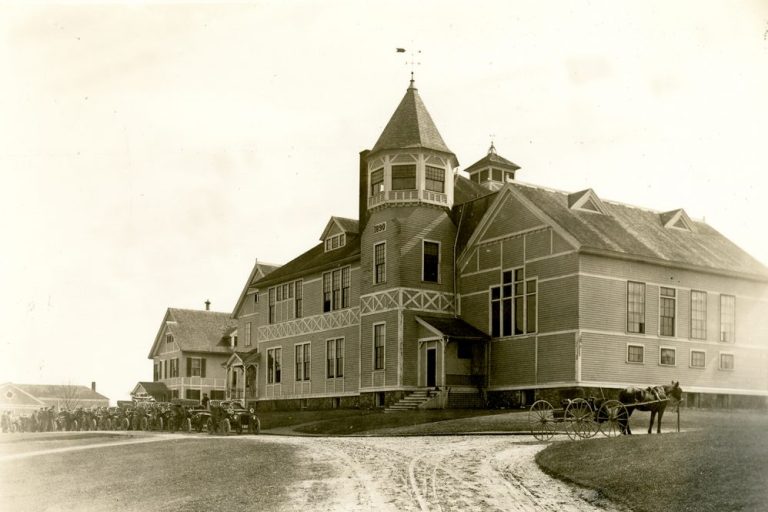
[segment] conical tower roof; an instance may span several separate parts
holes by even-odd
[[[396,149],[421,148],[430,149],[454,155],[444,142],[431,117],[419,95],[412,79],[412,81],[403,98],[371,151],[373,153],[383,150]]]

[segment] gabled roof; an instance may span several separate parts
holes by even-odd
[[[60,399],[95,400],[108,400],[108,398],[94,391],[90,387],[79,385],[50,385],[28,384],[14,384],[15,387],[38,399]]]
[[[359,234],[359,220],[340,217],[332,216],[325,228],[319,240],[325,240],[333,226],[337,226],[342,232],[349,234]]]
[[[168,308],[165,316],[157,334],[148,358],[152,359],[159,343],[164,342],[163,333],[171,333],[180,350],[188,352],[211,352],[226,353],[230,352],[229,344],[224,342],[224,338],[232,329],[237,327],[237,321],[231,318],[230,313],[199,310]]]
[[[516,164],[508,160],[497,153],[493,143],[487,153],[488,154],[467,168],[465,172],[471,173],[477,170],[489,167],[497,167],[503,169],[515,171],[521,168]]]
[[[662,224],[667,228],[681,229],[690,231],[694,231],[694,225],[691,219],[683,209],[678,209],[659,214]]]
[[[236,304],[232,312],[233,318],[237,313],[237,311],[241,308],[251,284],[269,274],[281,266],[280,265],[260,263],[257,259],[243,288]]]
[[[139,387],[142,387],[146,393],[153,397],[157,401],[163,401],[169,398],[172,395],[169,389],[163,382],[143,381],[139,381],[131,393],[132,396],[136,394]]]
[[[456,254],[460,254],[474,233],[490,207],[495,201],[498,195],[498,191],[493,192],[463,177],[459,177],[456,182],[455,191],[455,198],[461,198],[466,200],[460,204],[456,204],[452,210],[452,220],[457,227]],[[472,199],[465,199],[476,194]]]
[[[249,351],[237,351],[233,352],[227,360],[221,365],[224,367],[228,367],[234,364],[242,363],[246,363],[252,360],[254,356],[258,354],[258,350],[259,349],[255,348]]]
[[[602,202],[594,191],[590,188],[585,190],[569,194],[568,197],[568,204],[569,208],[596,213],[600,213],[605,214],[606,212]]]
[[[455,157],[443,140],[412,81],[411,84],[371,151],[371,155],[382,150],[420,148],[430,149],[450,154]]]
[[[764,280],[768,279],[768,269],[763,265],[710,226],[703,222],[691,221],[695,230],[669,229],[662,224],[659,212],[603,200],[604,216],[569,208],[569,193],[516,182],[505,184],[474,231],[481,231],[484,225],[491,221],[493,211],[507,194],[513,194],[536,215],[544,219],[577,247],[579,251],[615,257],[721,272]]]
[[[450,339],[461,340],[488,340],[489,336],[461,319],[453,317],[442,317],[418,315],[416,320],[437,335]]]
[[[264,278],[255,282],[250,286],[260,288],[277,283],[300,278],[300,277],[333,268],[359,260],[360,256],[360,239],[358,235],[350,234],[347,238],[346,245],[338,249],[328,252],[324,251],[324,243],[319,244],[287,263]]]
[[[496,193],[481,185],[458,174],[456,174],[454,180],[454,205],[474,200],[488,195]]]

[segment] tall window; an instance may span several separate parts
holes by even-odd
[[[187,377],[197,377],[206,378],[206,358],[187,357]]]
[[[281,382],[281,357],[282,349],[280,348],[267,349],[267,384],[276,384]]]
[[[698,339],[706,339],[707,296],[706,292],[691,290],[691,338]]]
[[[170,360],[170,377],[173,378],[179,377],[179,360],[180,359],[176,358]]]
[[[631,333],[645,333],[645,284],[636,282],[629,281],[627,285],[627,331]]]
[[[730,295],[720,295],[720,341],[725,342],[733,342],[735,339],[735,297]]]
[[[383,169],[379,169],[371,172],[371,181],[370,190],[371,196],[384,192],[384,173]]]
[[[277,323],[301,317],[302,312],[301,307],[302,281],[298,280],[273,287],[269,289],[269,323]]]
[[[249,322],[245,324],[245,346],[251,346],[252,341],[251,340],[251,332],[252,324]]]
[[[425,186],[427,190],[443,193],[445,192],[445,170],[441,168],[429,166],[426,166]]]
[[[374,284],[384,283],[386,280],[386,242],[382,242],[374,245]]]
[[[350,267],[344,267],[344,268],[324,273],[323,278],[323,311],[327,312],[349,307],[350,297]]]
[[[524,269],[520,268],[513,271],[506,271],[502,273],[502,286],[491,287],[491,332],[493,337],[516,335],[536,332],[537,322],[537,278],[525,279]]]
[[[269,313],[269,323],[271,324],[275,323],[275,311],[276,289],[271,287],[269,290],[269,303],[268,307]]]
[[[665,336],[675,336],[676,299],[676,291],[674,288],[662,287],[660,289],[660,305],[659,309],[660,313],[660,335]]]
[[[627,361],[633,363],[644,363],[644,347],[641,345],[627,345]]]
[[[392,165],[392,190],[412,190],[416,189],[416,164],[410,164],[406,165]]]
[[[374,369],[379,370],[384,369],[385,331],[385,324],[377,324],[373,326],[374,332],[373,339],[374,349]]]
[[[294,282],[295,292],[294,315],[295,318],[301,318],[303,314],[303,280],[299,280]]]
[[[302,344],[295,345],[295,365],[296,369],[295,376],[295,381],[306,381],[310,380],[311,355],[310,348],[310,343],[306,343]]]
[[[697,350],[691,350],[690,357],[691,355],[690,366],[693,368],[705,368],[706,358],[706,352]]]
[[[440,244],[436,242],[423,241],[423,281],[428,282],[439,282],[439,262]]]
[[[327,349],[326,353],[327,359],[327,378],[343,377],[344,357],[344,338],[327,340]]]
[[[169,333],[167,334],[166,335],[166,343],[169,344],[173,342],[174,340],[173,335]]]
[[[158,381],[160,380],[159,371],[159,365],[156,361],[153,366],[153,381]]]

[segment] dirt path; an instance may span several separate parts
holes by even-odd
[[[290,489],[292,510],[349,510],[482,511],[498,510],[522,512],[537,511],[577,512],[619,510],[613,504],[596,500],[595,493],[574,489],[540,471],[534,460],[535,454],[546,446],[538,444],[527,444],[531,439],[519,436],[450,436],[444,437],[371,438],[325,438],[269,437],[268,442],[286,443],[299,447],[305,464],[326,464],[332,468],[327,479],[306,481]]]

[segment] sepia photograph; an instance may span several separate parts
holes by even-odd
[[[555,0],[393,1],[314,0],[21,2],[0,2],[0,320],[0,510],[19,512],[398,511],[691,512],[765,511],[768,495],[768,323],[768,172],[768,2]]]

